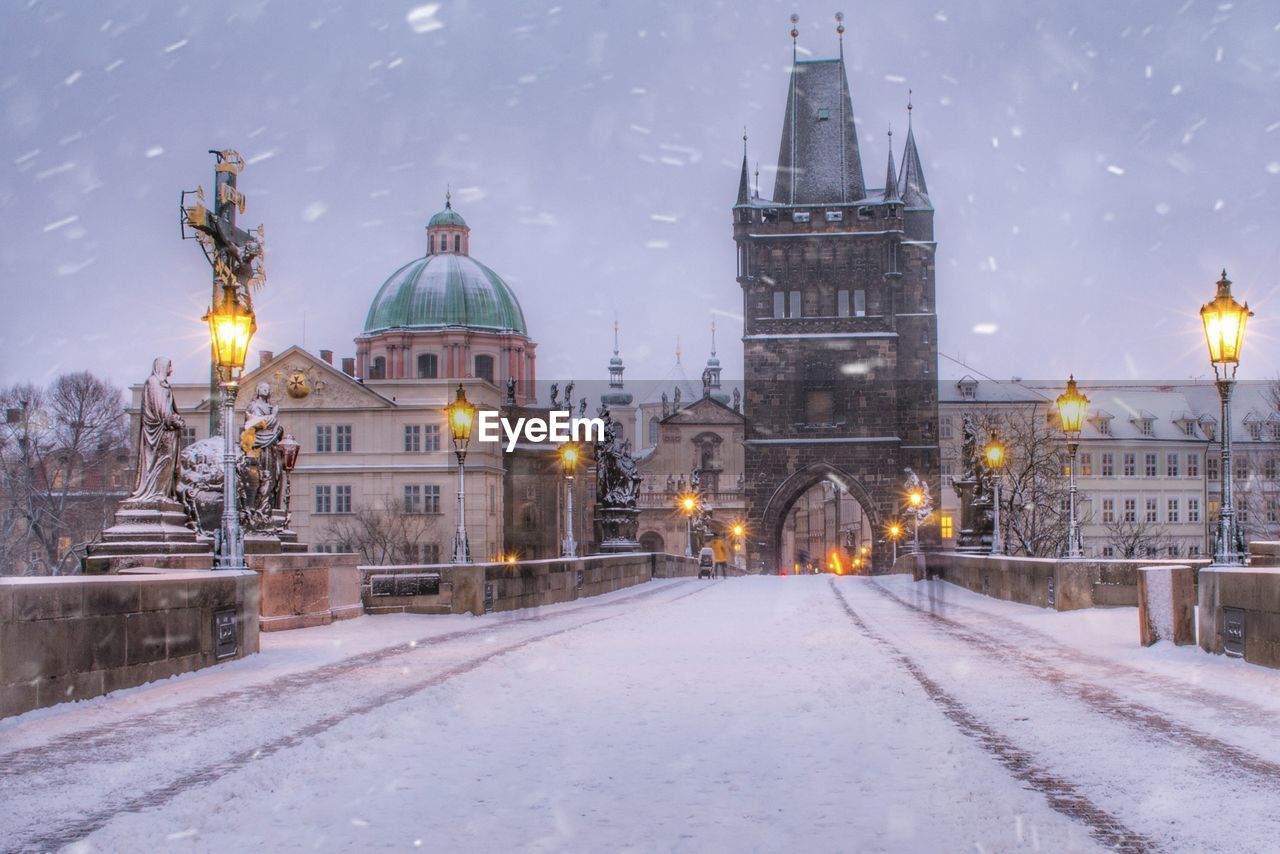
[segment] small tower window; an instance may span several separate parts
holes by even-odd
[[[820,108],[818,111],[818,121],[825,121],[829,120],[829,108]]]
[[[378,356],[373,359],[369,374],[369,379],[385,379],[386,373],[386,359],[382,356]]]
[[[858,317],[864,317],[866,314],[866,294],[865,290],[858,289],[853,292],[853,301],[854,315]]]
[[[775,291],[773,294],[773,318],[781,318],[785,317],[785,293],[781,291]]]
[[[490,355],[479,355],[475,357],[475,373],[476,377],[481,378],[491,383],[494,382],[494,358]]]
[[[801,301],[801,291],[791,291],[789,294],[789,306],[788,317],[797,318],[802,316]]]
[[[845,290],[841,290],[837,292],[837,315],[841,317],[848,317],[850,314],[850,305],[849,292]]]
[[[417,356],[417,378],[437,378],[438,374],[438,357],[434,354],[424,353]]]
[[[648,430],[648,444],[651,446],[657,445],[659,437],[659,417],[653,416],[649,419]]]
[[[460,252],[460,248],[461,234],[455,234],[454,239],[454,252]]]
[[[442,234],[440,240],[440,252],[446,252],[448,248],[447,240],[449,236]]]

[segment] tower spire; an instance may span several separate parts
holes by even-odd
[[[843,36],[845,29],[843,22],[844,17],[843,12],[835,12],[835,19],[837,23],[836,31],[838,36],[839,46],[839,55],[842,62],[844,58],[843,47]]]
[[[615,356],[619,355],[619,324],[615,315],[615,320],[613,325],[614,333],[614,347],[613,352]]]
[[[923,172],[923,168],[914,137],[912,121],[912,93],[909,89],[908,112],[909,126],[900,175],[898,191],[903,202],[908,208],[932,208]]]
[[[711,355],[714,359],[716,355],[716,324],[714,318],[711,322]]]
[[[747,146],[747,135],[746,128],[744,125],[743,141],[744,149],[737,200],[736,205],[744,205],[749,203],[750,199],[750,183],[748,169]]]
[[[609,390],[601,396],[601,403],[609,407],[622,407],[631,405],[634,398],[624,387],[624,375],[625,367],[619,353],[619,325],[615,315],[614,326],[614,349],[608,365],[609,381]]]
[[[890,125],[888,132],[889,146],[887,170],[883,198],[884,202],[896,202],[901,200],[898,188],[898,181],[897,170],[895,166],[892,142],[892,130]]]
[[[793,13],[790,17],[792,28],[790,32],[793,42],[793,60],[792,64],[790,102],[788,111],[790,115],[790,150],[794,159],[796,144],[796,105],[798,48],[797,43],[799,14]],[[795,204],[795,191],[796,177],[793,172],[788,182],[790,189],[788,203]],[[794,170],[794,162],[789,166]]]

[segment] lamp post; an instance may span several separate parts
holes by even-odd
[[[1083,558],[1083,553],[1079,522],[1077,515],[1077,487],[1076,460],[1079,444],[1079,439],[1086,413],[1089,400],[1086,396],[1079,392],[1073,375],[1071,375],[1065,392],[1057,397],[1056,401],[1062,429],[1066,437],[1069,460],[1069,524],[1066,557],[1072,559]]]
[[[470,564],[469,544],[465,524],[465,459],[476,412],[476,406],[468,401],[461,383],[457,387],[455,399],[444,408],[449,425],[453,446],[458,462],[457,523],[453,544],[452,564]]]
[[[238,516],[234,427],[234,408],[241,370],[244,366],[250,340],[256,329],[256,319],[252,310],[241,305],[235,287],[223,287],[221,296],[203,318],[210,328],[215,362],[219,374],[223,406],[223,509],[219,551],[217,564],[220,569],[244,569],[243,538]]]
[[[994,473],[993,531],[991,549],[991,555],[1004,555],[1004,546],[1000,521],[1001,491],[1001,470],[1005,461],[1005,449],[994,432],[990,440],[984,449],[984,455],[988,466]]]
[[[1241,550],[1242,542],[1233,507],[1233,475],[1232,464],[1230,399],[1243,342],[1247,318],[1253,315],[1246,302],[1243,306],[1232,297],[1230,283],[1224,268],[1214,299],[1203,306],[1200,311],[1221,404],[1221,450],[1222,496],[1213,564],[1221,566],[1239,566],[1245,563]]]
[[[281,455],[282,468],[285,474],[282,489],[282,500],[285,528],[289,526],[291,519],[290,505],[291,501],[291,473],[296,466],[300,450],[300,444],[291,433],[286,433],[278,444]]]
[[[924,501],[924,495],[922,490],[916,488],[909,491],[907,495],[908,504],[912,511],[913,525],[913,537],[911,550],[912,554],[920,554],[919,539],[919,535],[920,510]]]
[[[568,443],[561,446],[559,450],[559,457],[564,471],[566,483],[566,508],[565,531],[562,543],[562,557],[569,558],[576,557],[576,550],[577,546],[573,532],[573,479],[580,454],[577,444]]]
[[[698,508],[698,498],[696,493],[683,493],[678,500],[678,507],[682,513],[686,514],[687,524],[687,537],[685,557],[693,557],[692,519]]]
[[[892,544],[892,564],[896,564],[897,548],[897,543],[903,532],[902,526],[898,523],[894,522],[889,525],[887,531],[887,535]]]
[[[743,543],[746,531],[745,523],[738,521],[732,524],[731,528],[731,532],[734,538],[734,564],[738,569],[744,569],[746,565],[742,562],[745,558]]]

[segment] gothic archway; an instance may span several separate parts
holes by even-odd
[[[883,529],[883,516],[870,493],[861,482],[846,471],[829,463],[818,462],[792,473],[777,486],[766,502],[758,523],[758,535],[753,538],[756,548],[756,565],[764,571],[778,572],[782,559],[784,533],[792,508],[813,488],[825,482],[832,484],[842,493],[852,499],[865,517],[870,535],[866,544],[871,546],[873,564],[879,568],[888,564],[888,550],[879,541],[878,533]]]

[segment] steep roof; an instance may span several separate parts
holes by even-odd
[[[866,196],[853,112],[843,59],[799,60],[793,64],[782,133],[773,200],[781,204],[836,203],[856,201]]]
[[[907,207],[932,209],[922,166],[914,137],[913,129],[909,127],[903,158],[902,167],[898,190],[903,201]]]

